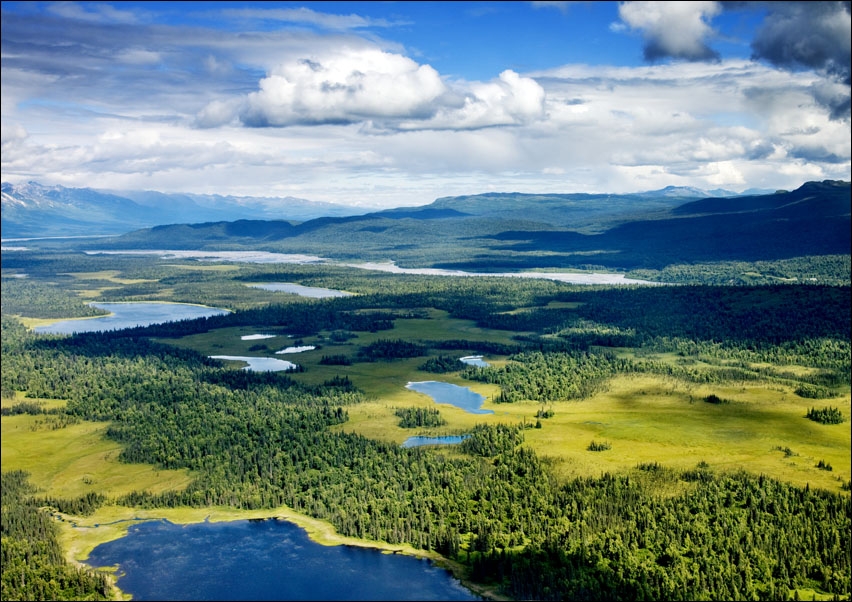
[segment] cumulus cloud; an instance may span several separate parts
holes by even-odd
[[[370,119],[413,117],[425,117],[433,112],[432,103],[445,92],[446,88],[438,73],[428,65],[420,65],[406,57],[373,48],[361,49],[346,49],[321,57],[302,58],[281,64],[259,83],[259,90],[248,95],[246,107],[240,118],[244,124],[251,126],[284,126],[296,124],[349,123]]]
[[[645,40],[644,53],[646,60],[653,61],[665,58],[671,58],[693,60],[714,60],[719,58],[718,53],[709,47],[706,40],[714,34],[714,30],[709,26],[709,21],[723,10],[718,2],[708,1],[680,2],[648,1],[624,2],[619,5],[619,15],[623,22],[630,28],[641,32]]]
[[[446,82],[436,70],[402,55],[371,47],[353,48],[344,47],[308,57],[293,58],[277,66],[258,83],[259,89],[240,99],[211,101],[196,117],[196,126],[213,127],[230,122],[236,116],[241,123],[250,127],[283,127],[299,125],[344,124],[361,123],[370,131],[429,129],[468,129],[526,124],[544,116],[545,92],[536,81],[507,69],[490,82]]]
[[[619,3],[620,22],[613,24],[613,29],[621,31],[628,29],[640,32],[644,39],[645,60],[652,61],[668,58],[692,61],[717,60],[719,55],[708,43],[717,35],[710,22],[723,11],[766,10],[766,15],[751,43],[753,60],[761,60],[787,70],[812,69],[826,80],[812,87],[812,98],[829,111],[831,119],[848,119],[850,114],[850,31],[852,24],[850,17],[850,3],[845,1],[817,2],[656,2],[635,1]]]
[[[850,84],[850,33],[852,26],[849,2],[781,2],[771,4],[770,11],[757,33],[752,44],[755,58],[764,59],[780,67],[808,67],[840,76],[846,84]]]
[[[474,82],[469,84],[461,106],[447,106],[440,109],[433,119],[421,122],[407,122],[400,124],[400,129],[475,129],[498,126],[524,125],[544,117],[545,97],[544,89],[534,79],[521,76],[510,69],[500,73],[498,78],[489,82]]]

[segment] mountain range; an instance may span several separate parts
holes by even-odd
[[[113,249],[230,250],[258,250],[287,253],[305,253],[342,261],[394,261],[402,267],[428,267],[482,271],[559,268],[632,270],[637,269],[661,269],[669,265],[729,261],[775,261],[805,256],[850,255],[850,183],[839,181],[807,182],[796,190],[740,196],[621,195],[492,193],[439,199],[429,205],[385,210],[360,215],[319,218],[302,222],[283,220],[244,220],[155,226],[89,244],[89,248]]]
[[[56,186],[45,186],[35,182],[21,184],[2,183],[2,238],[46,237],[119,234],[154,225],[247,219],[281,219],[304,221],[324,216],[344,216],[365,213],[363,208],[311,201],[294,197],[245,197],[145,191],[114,191]]]
[[[304,222],[323,217],[341,217],[363,215],[370,210],[363,207],[314,201],[293,197],[248,197],[148,191],[117,191],[42,185],[34,181],[20,184],[2,183],[0,190],[2,201],[2,238],[25,238],[123,234],[135,230],[160,225],[246,220],[286,220],[292,222]],[[546,212],[545,206],[551,207],[560,215],[573,212],[580,220],[573,225],[581,229],[590,220],[596,223],[600,216],[622,212],[615,204],[624,202],[647,209],[653,207],[666,207],[683,199],[737,196],[734,192],[720,189],[708,191],[690,187],[670,186],[660,190],[625,195],[579,194],[524,195],[517,193],[475,195],[437,199],[429,208],[437,211],[446,208],[475,215],[482,213],[482,205],[487,206],[490,215],[510,216],[518,210],[513,199],[521,198],[539,205],[538,214]],[[410,209],[392,209],[401,215]]]

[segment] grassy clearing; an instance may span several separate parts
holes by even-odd
[[[806,484],[839,492],[841,482],[850,479],[850,449],[852,441],[848,424],[830,428],[805,419],[804,414],[813,402],[788,393],[761,388],[725,387],[694,388],[688,391],[673,381],[658,377],[643,375],[616,377],[607,392],[581,402],[556,402],[547,405],[555,410],[554,417],[542,421],[542,429],[527,430],[526,443],[541,454],[555,459],[560,474],[566,478],[627,470],[639,463],[654,462],[676,468],[693,468],[700,460],[722,470],[744,469],[767,475],[802,486]],[[611,442],[612,450],[592,454],[585,449],[592,439]],[[702,402],[703,397],[712,393],[733,401],[729,404],[717,405]],[[817,469],[816,465],[821,458],[835,468],[830,472]],[[850,399],[848,395],[839,403],[844,412],[849,413]],[[524,404],[531,415],[541,405]],[[784,454],[783,448],[789,448],[795,455]]]
[[[0,399],[0,407],[7,408],[22,402],[35,403],[39,405],[45,410],[64,408],[67,404],[66,400],[39,398],[32,398],[26,397],[24,392],[18,391],[14,391],[14,397]]]
[[[191,478],[187,471],[161,470],[149,465],[120,463],[118,457],[121,449],[120,445],[105,438],[106,424],[85,421],[62,428],[52,428],[51,416],[18,415],[1,417],[0,424],[2,431],[2,466],[4,471],[23,470],[31,474],[31,482],[44,495],[72,498],[91,492],[99,492],[109,497],[122,495],[135,490],[147,490],[158,492],[186,487]]]

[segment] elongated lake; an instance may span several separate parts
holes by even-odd
[[[289,293],[311,298],[331,298],[352,296],[352,293],[333,289],[305,286],[294,283],[267,283],[263,284],[252,284],[248,286],[269,291]]]
[[[405,440],[401,445],[401,447],[406,448],[437,445],[456,445],[460,443],[470,435],[451,435],[449,436],[412,436]]]
[[[136,600],[480,600],[448,572],[425,560],[409,556],[383,553],[379,550],[347,546],[324,546],[311,541],[304,530],[285,520],[270,519],[257,521],[241,521],[179,525],[164,521],[147,522],[132,526],[125,537],[99,545],[90,554],[87,563],[93,567],[118,566],[118,586]]]
[[[246,356],[214,355],[209,358],[214,359],[245,362],[247,366],[243,367],[242,370],[256,372],[274,372],[291,370],[299,367],[291,362],[274,358]]]
[[[141,326],[227,314],[227,310],[198,305],[174,303],[118,303],[99,303],[90,303],[90,306],[109,311],[110,315],[91,318],[60,321],[34,328],[34,332],[42,334],[69,334],[88,332],[101,332]]]
[[[424,381],[420,382],[408,382],[406,388],[428,395],[438,404],[451,404],[469,413],[478,414],[493,414],[493,410],[482,409],[481,407],[486,398],[466,387],[438,381]]]

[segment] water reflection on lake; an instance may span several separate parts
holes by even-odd
[[[468,388],[438,381],[425,381],[421,382],[409,382],[405,388],[429,395],[438,404],[451,404],[469,413],[478,414],[493,414],[493,410],[480,409],[485,397]]]
[[[243,356],[219,355],[209,356],[212,359],[239,361],[243,361],[249,365],[242,368],[244,370],[258,372],[266,372],[285,371],[294,369],[299,366],[291,362],[274,358]]]
[[[428,561],[409,556],[383,553],[379,550],[347,546],[322,546],[311,541],[303,529],[285,520],[265,520],[177,525],[164,521],[144,523],[130,527],[126,537],[96,546],[86,562],[94,567],[119,565],[117,586],[137,600],[479,600],[450,574]]]
[[[89,306],[110,311],[110,315],[92,318],[59,321],[48,325],[34,327],[34,332],[42,334],[69,334],[88,332],[101,332],[141,326],[227,314],[226,310],[197,305],[174,303],[90,303]]]
[[[469,437],[469,435],[462,435],[460,436],[438,436],[434,437],[424,436],[412,436],[405,440],[401,445],[401,447],[406,448],[435,445],[453,445],[461,443],[465,439]]]
[[[267,283],[263,284],[252,284],[247,286],[275,292],[282,292],[289,293],[311,298],[331,298],[352,296],[352,293],[338,290],[316,287],[303,286],[295,283]]]

